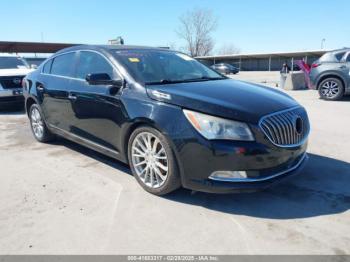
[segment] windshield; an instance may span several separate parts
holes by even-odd
[[[0,57],[0,69],[21,69],[28,68],[28,66],[26,62],[22,59],[17,57]]]
[[[194,59],[184,54],[165,50],[119,50],[115,52],[116,58],[126,67],[131,75],[137,80],[146,84],[164,84],[197,81],[204,81],[222,79],[226,78],[210,69]]]

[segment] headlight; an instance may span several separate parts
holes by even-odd
[[[196,112],[188,110],[183,110],[186,117],[195,129],[202,135],[206,138],[210,140],[219,139],[230,140],[251,141],[255,140],[253,135],[248,125],[245,123],[220,118]]]

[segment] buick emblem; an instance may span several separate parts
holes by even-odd
[[[17,85],[21,84],[21,79],[19,78],[14,78],[13,81],[13,83]]]
[[[294,126],[295,130],[299,135],[302,134],[304,128],[303,125],[303,120],[302,118],[298,116],[298,117],[295,118]]]

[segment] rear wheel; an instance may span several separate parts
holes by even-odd
[[[54,139],[54,135],[49,131],[43,119],[42,114],[40,108],[37,104],[32,104],[29,111],[29,116],[31,127],[32,132],[35,138],[40,142],[48,142]]]
[[[128,153],[129,163],[133,174],[137,181],[146,191],[156,195],[164,195],[175,190],[181,186],[178,169],[174,154],[166,138],[158,130],[148,127],[142,127],[135,130],[130,137],[128,147]]]
[[[320,98],[333,101],[338,100],[342,98],[344,94],[344,88],[343,84],[339,79],[335,78],[327,78],[320,83],[318,89],[320,97]]]

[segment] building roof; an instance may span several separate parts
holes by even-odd
[[[309,51],[303,51],[283,52],[262,53],[244,53],[228,55],[224,55],[204,56],[195,57],[198,59],[222,59],[233,58],[231,59],[240,58],[259,58],[280,57],[293,57],[310,55],[314,55],[321,56],[327,52],[329,52],[329,50],[313,50]]]
[[[0,53],[54,53],[61,49],[73,46],[78,44],[62,43],[53,43],[31,42],[16,42],[4,41],[0,41]]]

